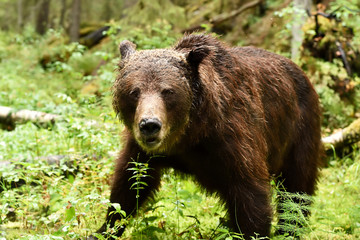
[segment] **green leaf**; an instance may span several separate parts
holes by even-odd
[[[65,222],[68,222],[72,220],[75,216],[75,209],[72,205],[71,207],[67,208],[65,212]]]
[[[219,236],[214,239],[216,240],[220,240],[225,238],[228,234],[226,233],[224,233]]]

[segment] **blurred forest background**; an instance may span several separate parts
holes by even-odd
[[[360,239],[360,4],[360,0],[129,0],[105,0],[97,1],[75,0],[0,0],[0,239],[78,239],[89,235],[102,224],[107,209],[113,162],[122,145],[119,135],[123,127],[116,118],[111,106],[111,85],[114,80],[119,59],[118,44],[125,39],[133,41],[139,49],[165,48],[170,46],[185,33],[200,32],[215,34],[230,45],[237,46],[254,45],[291,58],[306,72],[319,95],[323,112],[322,127],[326,154],[310,219],[303,219],[305,227],[291,226],[302,239]],[[164,174],[161,190],[156,198],[137,211],[137,218],[127,218],[129,225],[124,235],[124,239],[235,239],[240,238],[223,225],[227,215],[216,197],[206,195],[189,179],[183,179],[169,171]],[[289,213],[300,210],[289,201]],[[271,239],[290,239],[294,236],[272,236]],[[135,166],[145,172],[147,166]],[[274,185],[274,200],[277,190]],[[277,228],[275,223],[272,232]]]

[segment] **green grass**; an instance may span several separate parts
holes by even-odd
[[[79,49],[70,63],[58,63],[57,67],[44,70],[38,63],[42,49],[46,48],[46,39],[31,38],[27,36],[21,37],[0,32],[0,104],[18,109],[30,109],[62,115],[66,120],[48,129],[40,128],[31,123],[19,125],[11,132],[0,130],[0,161],[11,161],[21,164],[20,169],[13,164],[6,167],[0,167],[0,175],[8,181],[22,179],[29,183],[18,188],[7,188],[0,195],[0,239],[76,239],[90,234],[102,224],[109,204],[108,199],[110,193],[109,186],[114,167],[115,156],[122,146],[120,134],[123,127],[116,119],[111,107],[110,87],[115,75],[114,68],[116,60],[113,55],[109,61],[99,69],[99,74],[89,80],[96,82],[100,95],[83,94],[82,90],[90,78],[83,75],[105,55],[102,51],[82,53]],[[231,239],[231,234],[219,223],[224,221],[225,212],[218,198],[204,194],[191,179],[184,179],[169,171],[164,174],[161,188],[155,199],[150,200],[138,213],[138,218],[128,218],[129,224],[123,236],[127,239],[220,239],[227,237]],[[343,158],[334,157],[329,160],[329,166],[322,169],[317,192],[312,209],[312,214],[303,235],[303,239],[360,239],[360,150],[355,148],[352,154]],[[41,157],[52,155],[67,155],[66,160],[74,160],[76,164],[71,167],[61,164],[57,166],[48,165]],[[89,64],[80,60],[82,54],[86,54]],[[64,176],[63,171],[68,171],[74,175]],[[283,235],[272,239],[286,239]]]
[[[322,170],[322,175],[320,179],[317,194],[313,208],[313,214],[310,220],[311,225],[314,230],[314,232],[308,235],[310,239],[360,239],[360,151],[357,149],[353,154],[341,159],[337,158],[330,160],[330,166]]]

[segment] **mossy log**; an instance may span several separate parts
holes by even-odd
[[[334,148],[337,150],[358,142],[360,141],[360,118],[353,122],[347,127],[336,132],[329,136],[323,138],[322,141],[324,145],[326,151],[329,151]]]
[[[89,48],[91,48],[101,42],[101,40],[107,37],[108,36],[104,33],[108,30],[109,30],[110,26],[103,26],[90,32],[89,33],[84,35],[80,35],[80,44],[84,45]]]
[[[59,115],[58,115],[36,111],[28,110],[16,110],[12,108],[8,107],[0,106],[0,128],[11,131],[15,129],[16,124],[20,123],[31,122],[40,127],[50,127],[57,122],[67,121],[67,119]],[[88,126],[97,127],[103,127],[102,123],[95,120],[91,120],[83,119],[83,123]]]
[[[0,124],[1,124],[8,130],[12,130],[15,128],[15,124],[18,122],[27,122],[29,121],[37,124],[43,126],[48,126],[54,124],[55,122],[56,121],[60,119],[60,117],[61,116],[52,114],[41,112],[29,110],[16,110],[12,108],[3,106],[0,106]]]

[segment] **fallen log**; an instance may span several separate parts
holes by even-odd
[[[4,125],[7,130],[12,130],[15,128],[15,124],[18,122],[23,123],[23,122],[27,122],[29,121],[37,124],[43,126],[48,126],[54,124],[55,122],[56,121],[60,119],[60,117],[61,116],[52,114],[41,112],[29,110],[16,110],[12,108],[3,106],[0,106],[0,124]]]
[[[103,39],[108,36],[107,35],[103,33],[111,28],[109,27],[111,26],[104,26],[91,32],[84,36],[85,37],[80,38],[80,42],[81,44],[86,46],[89,48],[91,48],[99,43]]]
[[[322,138],[322,141],[324,145],[326,151],[330,151],[333,149],[338,150],[344,148],[345,146],[349,146],[360,141],[360,118],[353,122],[347,127],[336,132],[329,136]]]
[[[45,128],[50,127],[56,123],[56,122],[67,121],[65,117],[58,115],[47,113],[37,111],[27,110],[16,110],[12,108],[8,107],[0,106],[0,128],[10,131],[15,129],[16,124],[18,123],[33,122],[36,126]],[[88,126],[97,127],[102,127],[104,123],[93,120],[87,120],[85,119],[80,121]]]

